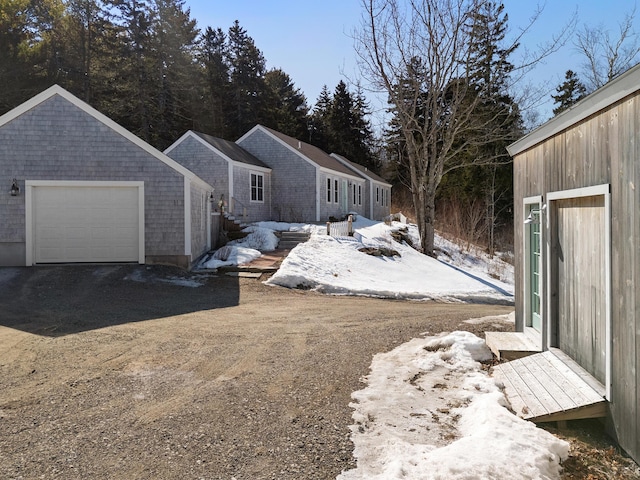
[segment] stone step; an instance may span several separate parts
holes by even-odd
[[[308,240],[310,236],[308,232],[307,232],[284,231],[280,233],[280,238],[284,240],[297,240],[304,241]]]
[[[290,250],[296,247],[298,244],[306,242],[310,236],[308,232],[297,232],[285,231],[280,233],[280,238],[278,246],[279,250],[280,249]]]

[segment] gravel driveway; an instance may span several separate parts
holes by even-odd
[[[461,323],[465,319],[509,312],[513,307],[396,301],[354,297],[337,297],[264,286],[259,280],[191,274],[164,267],[124,266],[0,269],[0,468],[3,478],[126,479],[334,479],[342,470],[354,467],[348,426],[351,422],[350,394],[363,386],[359,379],[367,373],[374,353],[387,351],[419,334],[464,329],[479,333],[492,326]]]

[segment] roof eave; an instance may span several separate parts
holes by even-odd
[[[565,130],[571,126],[606,108],[616,102],[634,93],[640,89],[640,65],[629,70],[586,97],[567,110],[562,112],[506,148],[509,154],[514,156]]]

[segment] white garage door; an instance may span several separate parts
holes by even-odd
[[[139,260],[139,249],[141,238],[139,198],[139,186],[67,186],[38,186],[33,188],[34,258],[36,263],[111,262],[131,262]]]

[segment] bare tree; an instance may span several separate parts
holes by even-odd
[[[364,11],[361,29],[355,37],[356,49],[364,76],[386,93],[395,112],[404,143],[409,176],[407,183],[411,192],[421,240],[422,252],[433,255],[434,241],[434,218],[436,190],[446,170],[453,167],[458,155],[469,149],[469,142],[478,142],[477,133],[496,118],[484,118],[481,125],[473,114],[480,97],[472,94],[473,87],[466,81],[468,60],[470,56],[467,26],[477,2],[465,0],[362,0]]]
[[[575,47],[586,58],[583,67],[583,73],[589,91],[596,90],[640,61],[640,37],[633,27],[636,11],[635,6],[619,24],[618,36],[612,37],[603,25],[592,27],[585,25],[576,35]]]
[[[487,156],[485,146],[497,140],[504,140],[505,125],[513,122],[513,115],[519,115],[517,109],[502,103],[499,108],[487,108],[487,98],[496,85],[471,81],[470,69],[477,66],[473,61],[472,37],[477,13],[483,9],[496,9],[496,3],[486,0],[361,0],[363,11],[360,29],[354,33],[355,48],[362,75],[377,89],[386,93],[395,115],[394,126],[402,140],[408,175],[405,183],[411,192],[423,253],[432,255],[434,247],[434,218],[436,191],[444,174],[453,169],[472,164],[490,164],[495,162],[509,160],[505,152],[498,152],[496,156]],[[517,70],[519,75],[560,46],[565,38],[557,37]],[[521,37],[517,36],[515,42],[501,51],[511,53]],[[531,22],[538,18],[539,10]],[[481,155],[473,153],[483,151]]]

